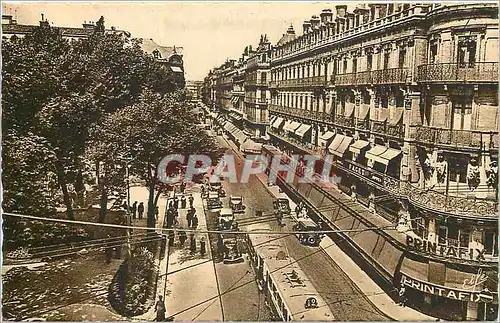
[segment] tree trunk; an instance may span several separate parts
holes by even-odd
[[[59,159],[56,163],[56,170],[59,184],[62,190],[64,203],[67,209],[66,210],[67,218],[70,220],[74,220],[74,216],[71,198],[68,191],[66,177],[64,172],[64,168],[61,161]]]
[[[147,226],[150,228],[155,228],[155,202],[154,204],[155,188],[154,182],[153,180],[151,167],[148,166],[148,179],[149,179],[147,184],[149,189],[148,201],[147,222]]]
[[[106,188],[102,188],[101,199],[100,204],[99,221],[100,223],[104,223],[105,222],[105,218],[107,214],[108,193],[108,192]]]

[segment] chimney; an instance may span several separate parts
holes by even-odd
[[[310,21],[304,21],[303,24],[303,34],[304,34],[308,33],[311,29],[311,25]]]
[[[344,18],[346,14],[347,9],[347,5],[338,5],[334,8],[336,8],[336,11],[337,17]]]
[[[314,29],[318,27],[319,27],[320,23],[320,20],[318,16],[314,15],[315,16],[312,16],[310,21],[311,25],[312,28]]]
[[[333,14],[331,10],[332,9],[323,9],[320,15],[321,18],[321,22],[325,24],[332,21]]]
[[[287,31],[287,34],[291,34],[295,35],[295,32],[292,24],[291,24]]]

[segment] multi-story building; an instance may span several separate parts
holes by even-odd
[[[12,36],[23,37],[27,34],[31,34],[37,26],[50,26],[54,28],[58,28],[63,38],[68,39],[75,39],[88,38],[93,33],[96,26],[96,22],[90,21],[86,21],[83,23],[81,28],[77,27],[55,27],[49,23],[42,13],[39,25],[35,25],[19,24],[13,15],[2,15],[2,37],[10,39]],[[128,31],[119,30],[114,27],[105,30],[106,33],[113,33],[121,35],[123,37],[129,38],[131,35]]]
[[[349,229],[361,225],[382,228],[393,226],[392,230],[382,229],[342,236],[357,259],[377,273],[377,281],[382,285],[406,285],[410,305],[424,312],[446,319],[495,319],[498,313],[498,216],[498,166],[498,4],[446,4],[387,3],[360,5],[350,12],[344,4],[336,6],[335,13],[327,9],[303,23],[301,36],[291,26],[271,50],[270,69],[269,133],[273,143],[286,153],[334,155],[333,170],[341,179],[336,188],[367,209],[341,219],[318,210],[323,220],[336,229]],[[307,189],[292,185],[287,188],[318,209],[329,199],[338,201],[337,195],[311,184]]]
[[[259,44],[255,52],[251,53],[246,64],[245,87],[245,111],[244,115],[245,125],[245,129],[255,138],[266,138],[266,129],[268,125],[268,100],[270,96],[268,88],[268,84],[270,76],[270,54],[271,44],[268,40],[266,35],[261,35]]]
[[[186,88],[191,94],[191,100],[196,101],[200,100],[202,95],[201,92],[203,81],[187,81],[186,84]]]

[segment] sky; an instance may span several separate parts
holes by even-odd
[[[335,13],[335,2],[184,2],[177,1],[167,2],[38,2],[12,2],[2,1],[3,14],[13,14],[19,24],[38,24],[42,14],[53,26],[80,27],[84,21],[97,21],[101,15],[104,16],[106,28],[114,27],[131,32],[133,38],[151,38],[159,45],[184,47],[184,64],[187,80],[203,80],[209,70],[224,63],[228,58],[235,59],[239,58],[248,44],[256,48],[261,34],[267,34],[272,44],[276,43],[292,23],[297,34],[302,34],[302,23],[313,15],[319,15],[322,9],[329,8]],[[348,7],[354,7],[354,3],[350,3]]]

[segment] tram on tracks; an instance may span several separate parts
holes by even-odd
[[[253,235],[252,232],[260,232],[271,231],[269,224],[257,224],[246,227],[249,232],[246,236],[250,261],[255,271],[260,290],[265,294],[274,313],[283,321],[333,321],[335,318],[328,305],[319,294],[295,260],[288,255],[285,243],[282,239],[285,235],[258,233]]]

